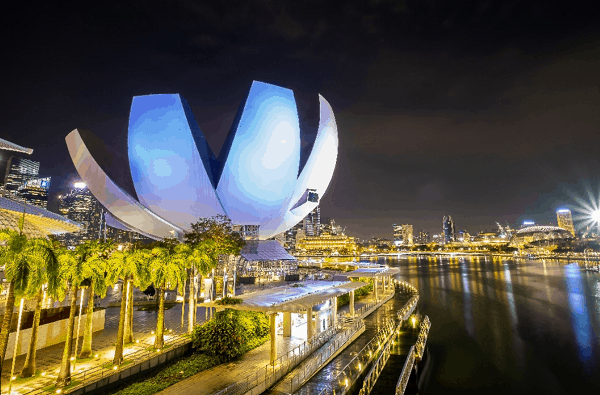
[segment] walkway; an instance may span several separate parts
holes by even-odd
[[[400,310],[412,295],[397,291],[393,298],[381,307],[364,319],[366,328],[364,333],[359,337],[341,353],[314,376],[302,387],[295,394],[318,394],[323,390],[328,388],[328,383],[341,372],[354,357],[375,335],[386,321],[390,318],[396,319],[398,310]],[[272,391],[271,394],[286,393],[284,388],[280,388],[281,392]]]
[[[247,353],[237,360],[229,363],[220,365],[205,371],[199,373],[161,391],[158,395],[195,395],[212,394],[221,390],[241,380],[247,376],[255,374],[266,366],[270,361],[270,344],[267,343]],[[282,336],[278,336],[278,356],[284,355],[289,350],[302,342],[288,341],[295,338],[285,338]],[[356,310],[369,303],[373,302],[372,298],[368,297],[354,304]],[[339,309],[339,312],[349,312],[349,306],[345,305]],[[305,323],[297,329],[306,333]]]
[[[30,391],[54,384],[59,371],[65,343],[60,343],[55,345],[38,350],[36,361],[37,368],[43,376],[26,379],[17,379],[12,386],[12,392],[20,394],[25,394]],[[88,370],[92,367],[100,365],[113,360],[120,311],[119,307],[107,307],[105,315],[105,329],[93,333],[93,351],[99,357],[76,363],[73,373]],[[136,305],[134,311],[134,339],[139,342],[125,347],[125,356],[141,349],[145,349],[153,345],[157,316],[157,311],[140,311]],[[165,312],[166,339],[174,335],[182,334],[187,332],[187,324],[188,304],[185,305],[185,316],[183,328],[181,324],[181,303],[168,306]],[[2,372],[2,393],[7,392],[11,369],[12,359],[4,361]],[[266,284],[246,285],[236,291],[246,293],[265,288],[269,288],[285,284],[285,282],[275,282]],[[105,298],[100,301],[99,305],[104,306],[118,301],[120,293],[110,288]],[[15,363],[15,375],[19,375],[27,355],[18,356]],[[201,306],[197,312],[197,318],[198,324],[204,323],[206,310]],[[136,289],[135,297],[143,297],[142,293]],[[82,338],[80,335],[79,344],[81,350]],[[84,324],[83,319],[80,327],[82,332]],[[77,319],[74,328],[77,330]],[[87,302],[83,301],[86,307]]]

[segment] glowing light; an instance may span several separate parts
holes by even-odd
[[[95,358],[98,358],[99,356],[99,354],[95,354]]]
[[[412,317],[412,321],[413,327],[414,328],[416,324],[416,318],[414,317]]]
[[[41,376],[45,376],[46,374],[46,372],[42,372],[41,375]]]
[[[86,187],[86,184],[83,182],[75,182],[73,185],[74,187],[78,189],[82,189]]]
[[[73,361],[75,360],[75,357],[71,357],[70,360]]]
[[[59,394],[63,391],[61,389],[57,389],[56,392],[58,394]]]
[[[115,370],[115,372],[118,368],[119,367],[115,365],[114,367],[113,365],[113,370]]]
[[[16,376],[12,376],[11,379],[12,380],[16,380],[17,377]]]

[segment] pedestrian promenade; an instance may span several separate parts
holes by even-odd
[[[226,364],[220,365],[199,373],[161,391],[159,395],[194,395],[213,394],[243,379],[249,375],[255,374],[269,364],[270,360],[270,344],[267,343],[247,353],[239,359]],[[296,337],[286,338],[282,336],[278,336],[278,356],[284,355],[290,350],[305,340]],[[374,296],[370,295],[355,303],[355,308],[358,310],[363,307],[374,302]],[[339,309],[340,313],[349,313],[349,307],[347,304]],[[305,323],[296,329],[301,333],[306,333]]]

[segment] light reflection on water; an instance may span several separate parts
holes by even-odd
[[[400,277],[418,287],[421,297],[419,304],[419,313],[429,315],[432,321],[428,342],[430,359],[427,371],[420,378],[420,394],[539,394],[558,394],[589,393],[600,388],[600,273],[581,271],[577,266],[551,260],[536,261],[490,258],[453,257],[449,259],[423,258],[389,258],[384,263],[401,268]]]

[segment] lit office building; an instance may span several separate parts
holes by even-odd
[[[73,189],[65,195],[59,196],[59,210],[60,214],[82,225],[82,231],[64,235],[60,239],[67,245],[76,245],[88,240],[100,239],[100,228],[102,220],[102,211],[95,199],[84,183],[77,182],[73,184]]]
[[[321,228],[320,220],[320,208],[321,207],[317,206],[305,217],[303,222],[304,224],[304,230],[307,236],[311,236],[312,237],[320,235],[320,226]]]
[[[38,177],[40,162],[34,161],[18,157],[10,157],[7,163],[4,181],[4,186],[7,191],[16,191],[26,183],[30,179]]]
[[[572,218],[572,214],[570,210],[568,209],[561,209],[556,212],[557,217],[558,227],[568,230],[574,237],[575,235],[575,231]]]
[[[455,235],[455,230],[454,223],[451,218],[452,217],[448,215],[443,217],[443,225],[444,243],[450,243],[455,241],[456,240]]]
[[[298,240],[296,247],[299,250],[310,252],[329,252],[334,254],[337,253],[351,253],[356,251],[357,245],[354,237],[343,235],[338,235],[323,234],[323,235],[314,237],[308,236]]]
[[[29,204],[37,206],[46,209],[48,202],[48,193],[50,185],[50,177],[44,177],[40,178],[33,178],[26,181],[21,185],[17,191],[18,200],[21,200]]]
[[[422,230],[421,229],[418,233],[418,235],[414,238],[415,244],[428,244],[430,241],[430,236],[429,232]]]
[[[413,246],[413,226],[409,224],[399,225],[393,223],[393,239],[394,245],[399,246]]]

